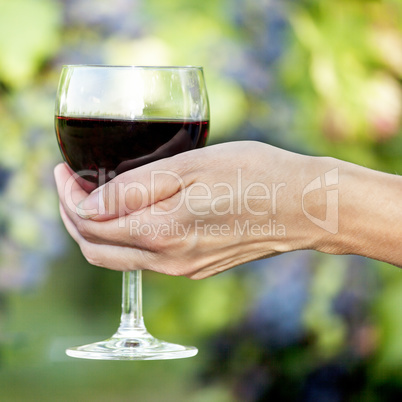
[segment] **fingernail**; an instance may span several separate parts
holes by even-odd
[[[89,219],[101,214],[105,212],[104,202],[103,197],[103,190],[99,190],[93,192],[86,198],[79,203],[76,209],[77,214],[84,219]]]

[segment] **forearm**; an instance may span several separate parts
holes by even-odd
[[[402,235],[402,177],[376,171],[349,163],[332,160],[332,164],[339,166],[338,197],[339,206],[338,213],[338,230],[336,234],[327,233],[323,235],[321,244],[317,245],[317,250],[335,254],[356,254],[387,262],[402,267],[402,249],[401,245]]]

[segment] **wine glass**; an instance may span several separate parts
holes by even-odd
[[[55,129],[59,146],[64,159],[83,188],[90,192],[122,172],[159,159],[204,146],[207,138],[209,126],[209,105],[202,68],[189,66],[181,67],[156,67],[89,65],[66,65],[62,70],[57,93],[55,112]],[[169,343],[155,338],[145,328],[142,311],[141,269],[123,273],[122,310],[120,324],[116,333],[108,340],[66,349],[67,355],[80,358],[111,360],[146,360],[182,358],[194,356],[198,348]]]

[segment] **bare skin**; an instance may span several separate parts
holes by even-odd
[[[61,216],[68,231],[78,244],[87,260],[94,265],[125,271],[139,269],[149,269],[171,275],[183,275],[193,279],[205,278],[246,262],[301,249],[310,249],[333,254],[357,254],[402,266],[402,249],[399,245],[402,235],[402,209],[399,205],[402,198],[402,177],[378,172],[332,158],[304,156],[286,151],[259,142],[232,142],[190,151],[125,172],[90,194],[80,187],[65,164],[58,165],[54,170],[60,201]]]

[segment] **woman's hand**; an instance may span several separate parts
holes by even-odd
[[[61,215],[67,229],[79,245],[85,257],[92,264],[118,270],[149,269],[174,275],[185,275],[192,278],[204,278],[248,261],[278,254],[285,251],[309,247],[314,239],[308,234],[313,226],[303,215],[299,196],[302,191],[303,182],[308,182],[316,173],[315,169],[308,169],[311,158],[285,151],[258,142],[236,142],[212,146],[183,153],[171,158],[161,160],[121,174],[89,195],[77,184],[66,165],[56,166],[55,175],[59,193]]]
[[[172,275],[183,275],[195,279],[211,276],[245,262],[299,249],[312,249],[335,254],[355,253],[402,266],[402,254],[398,243],[402,235],[402,208],[398,205],[402,195],[401,177],[374,171],[331,158],[310,157],[289,152],[259,142],[234,142],[216,145],[183,153],[170,158],[163,159],[123,173],[90,194],[78,185],[67,166],[63,164],[56,167],[55,174],[60,200],[61,216],[68,231],[79,245],[85,257],[92,264],[118,270],[148,269]]]

